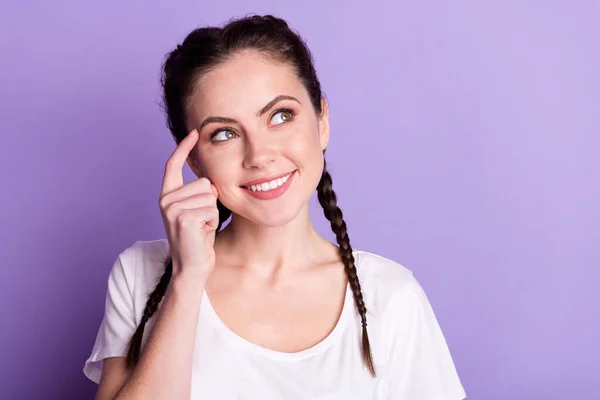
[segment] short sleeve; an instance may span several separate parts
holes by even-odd
[[[432,400],[462,400],[467,397],[456,370],[449,349],[429,301],[420,284],[412,276],[402,290],[394,295],[385,313],[385,328],[383,332],[386,354],[386,365],[378,389],[379,399]]]
[[[136,328],[133,297],[133,285],[135,277],[135,249],[131,247],[120,253],[114,263],[109,275],[105,303],[105,311],[90,356],[86,361],[83,370],[84,374],[92,381],[99,383],[104,359],[109,357],[126,356],[127,345]]]

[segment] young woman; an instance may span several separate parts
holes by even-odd
[[[311,54],[300,37],[283,20],[270,16],[254,16],[232,21],[223,28],[212,27],[193,30],[166,58],[162,81],[168,126],[178,145],[166,164],[159,205],[168,239],[137,242],[122,252],[114,263],[108,282],[105,314],[91,354],[84,367],[85,375],[99,384],[97,399],[372,399],[461,400],[466,397],[441,330],[423,290],[410,271],[394,261],[352,247],[324,159],[330,135],[327,105],[314,69]],[[317,234],[309,218],[308,204],[314,190],[337,238],[337,246]],[[199,179],[184,185],[182,169],[186,162]]]

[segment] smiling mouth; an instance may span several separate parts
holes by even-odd
[[[291,176],[295,171],[293,171],[285,176],[280,178],[275,179],[271,181],[255,185],[245,186],[241,186],[244,188],[250,190],[254,192],[259,192],[264,191],[262,192],[273,190],[283,185]]]

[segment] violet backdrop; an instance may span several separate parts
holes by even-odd
[[[248,13],[270,13],[283,17],[302,34],[314,54],[317,71],[330,104],[332,139],[326,156],[354,247],[390,257],[413,271],[427,293],[441,325],[469,400],[598,399],[600,308],[600,222],[600,3],[596,1],[287,1],[109,1],[8,1],[0,5],[0,101],[2,181],[0,249],[4,269],[0,283],[0,399],[93,399],[96,386],[81,373],[103,314],[108,273],[118,253],[136,241],[165,237],[157,203],[164,163],[175,146],[159,108],[159,71],[164,55],[197,26],[218,24]],[[310,210],[318,231],[335,240],[313,197]],[[186,166],[186,183],[194,176]]]

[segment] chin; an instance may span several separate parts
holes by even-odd
[[[243,216],[246,218],[257,224],[270,227],[276,227],[283,226],[289,223],[295,219],[298,215],[300,213],[301,207],[292,207],[291,205],[284,208],[280,209],[276,211],[262,212],[253,213],[253,215]]]
[[[277,227],[285,225],[294,220],[299,214],[303,208],[302,204],[296,204],[296,202],[286,202],[285,205],[277,207],[266,207],[263,209],[252,207],[251,209],[248,207],[238,207],[228,208],[235,214],[244,219],[252,222],[256,224],[271,227]]]

